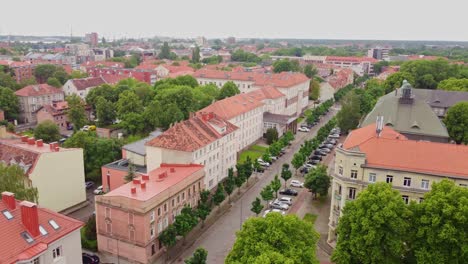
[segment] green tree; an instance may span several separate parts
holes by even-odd
[[[70,75],[70,79],[77,79],[84,78],[88,77],[88,74],[86,72],[82,72],[78,70],[73,70]]]
[[[262,211],[264,207],[261,202],[260,198],[256,197],[256,198],[252,203],[251,211],[256,214],[257,217],[258,215],[258,214]]]
[[[290,165],[286,163],[285,162],[282,166],[281,174],[281,178],[284,180],[285,188],[287,187],[287,182],[291,177],[292,179],[292,173],[289,169]]]
[[[73,125],[74,131],[76,131],[83,127],[86,124],[87,120],[84,103],[82,102],[80,97],[75,94],[71,94],[73,95],[67,97],[66,100],[68,104],[68,109],[67,114],[68,118]]]
[[[170,59],[171,55],[170,47],[169,46],[168,42],[164,42],[160,52],[158,56],[159,59]]]
[[[12,165],[8,166],[2,162],[0,162],[0,193],[5,191],[10,192],[15,194],[15,198],[19,200],[25,200],[37,203],[38,199],[38,193],[37,188],[33,187],[27,187],[25,184],[27,177],[22,168],[17,165]]]
[[[20,109],[19,104],[19,100],[12,89],[4,87],[0,87],[0,107],[4,112],[5,113],[5,117],[7,120],[12,119],[17,119],[18,117],[19,111]],[[0,79],[1,81],[1,77],[0,75]]]
[[[468,92],[468,78],[457,79],[455,78],[449,78],[451,79],[444,80],[439,83],[437,88],[442,90],[453,91],[463,91]]]
[[[248,62],[257,63],[261,62],[261,59],[256,55],[252,53],[243,51],[244,50],[238,49],[232,53],[231,56],[231,60],[233,61],[244,62]]]
[[[224,201],[225,197],[224,188],[222,184],[220,184],[222,183],[218,184],[217,190],[213,196],[213,200],[214,204],[218,206]]]
[[[125,114],[122,118],[121,122],[119,123],[119,127],[125,129],[128,133],[133,135],[136,134],[143,132],[145,125],[143,115],[142,113],[138,113],[134,112],[136,113],[131,113]]]
[[[194,63],[199,63],[200,61],[200,49],[197,45],[193,50],[192,53],[192,57],[191,62]]]
[[[262,198],[266,203],[268,206],[268,202],[272,200],[274,197],[274,192],[270,185],[266,185],[262,190],[260,193],[260,194]]]
[[[134,164],[130,159],[128,162],[128,171],[126,175],[124,177],[124,181],[127,182],[127,183],[132,181],[136,176],[136,168]]]
[[[62,85],[58,79],[54,77],[49,77],[47,80],[47,84],[52,86],[58,88],[62,87]]]
[[[59,66],[56,66],[56,69],[52,77],[56,79],[60,82],[61,85],[65,84],[65,83],[70,77],[63,67]]]
[[[272,190],[275,194],[276,199],[278,196],[278,192],[281,187],[281,182],[277,174],[276,174],[274,178],[270,184]]]
[[[244,170],[238,170],[237,175],[235,178],[235,184],[238,188],[238,193],[240,193],[241,188],[246,179],[245,174],[243,171]]]
[[[312,100],[318,100],[320,96],[320,85],[318,81],[314,79],[313,78],[310,82],[310,88],[309,99]]]
[[[89,217],[88,220],[85,225],[85,235],[86,239],[91,240],[97,240],[96,220],[96,219],[95,215],[93,215]]]
[[[447,128],[449,134],[452,139],[458,144],[468,144],[468,102],[460,102],[451,107],[447,112],[444,122]]]
[[[98,120],[97,122],[98,126],[102,126],[100,127],[107,126],[113,124],[113,123],[116,118],[116,113],[114,104],[103,97],[98,97],[96,104],[96,115]]]
[[[324,197],[328,194],[328,190],[331,185],[331,178],[328,176],[327,171],[327,167],[323,165],[319,164],[316,168],[312,170],[306,175],[305,180],[304,186],[307,188],[313,193],[316,198],[317,194],[321,195],[320,196]]]
[[[236,233],[236,240],[232,249],[225,260],[225,264],[240,263],[281,263],[292,264],[296,263],[311,264],[318,264],[319,262],[315,254],[316,250],[316,245],[319,238],[318,234],[314,229],[311,223],[300,220],[296,215],[290,215],[282,216],[276,213],[272,213],[263,218],[249,218],[243,225],[241,230]]]
[[[306,157],[300,152],[296,152],[298,153],[295,153],[291,162],[291,163],[295,169],[295,174],[297,174],[297,170],[302,166],[306,159]]]
[[[410,216],[410,211],[403,201],[399,192],[386,183],[376,183],[370,185],[359,194],[358,198],[354,201],[347,202],[343,210],[343,214],[339,221],[337,229],[338,236],[337,245],[332,257],[332,261],[338,264],[345,263],[402,263],[402,258],[407,250],[405,244],[410,226],[409,218]]]
[[[163,111],[161,116],[160,117],[161,126],[165,129],[169,128],[171,125],[183,120],[184,120],[184,116],[183,112],[179,109],[177,105],[172,103],[173,104],[166,105],[166,109]]]
[[[356,128],[358,124],[361,117],[360,108],[360,103],[359,96],[354,93],[348,93],[341,101],[341,109],[336,116],[337,121],[337,125],[342,129],[340,130],[346,133],[351,130]]]
[[[144,109],[141,101],[138,97],[133,91],[127,90],[120,94],[116,106],[118,116],[121,120],[126,115],[132,113],[142,113]]]
[[[266,140],[269,145],[278,140],[278,132],[276,128],[268,128],[266,132]]]
[[[185,264],[206,264],[207,262],[207,257],[208,253],[204,248],[198,247],[193,254],[193,256],[188,259],[184,260]]]
[[[233,96],[240,93],[240,91],[235,83],[231,81],[229,81],[225,83],[220,90],[217,100],[221,100],[225,98]]]
[[[404,80],[407,80],[410,84],[414,84],[415,82],[414,77],[410,74],[406,72],[397,72],[393,74],[392,74],[385,80],[383,85],[385,89],[385,93],[387,93],[391,92],[396,89],[401,87]]]
[[[468,263],[468,252],[466,248],[468,244],[468,189],[462,187],[456,186],[454,182],[447,179],[445,179],[438,183],[434,183],[430,192],[425,195],[422,203],[415,205],[414,216],[411,222],[412,228],[414,232],[414,241],[412,246],[417,263]]]
[[[201,219],[202,223],[201,228],[205,227],[204,226],[204,222],[208,215],[210,214],[211,210],[209,206],[205,203],[199,203],[199,204],[196,211],[197,216]]]
[[[173,225],[169,225],[166,229],[162,231],[160,235],[158,236],[158,240],[166,247],[171,247],[175,245],[177,241],[176,239],[177,233],[176,229]]]
[[[147,126],[149,127],[149,130],[153,130],[161,126],[161,122],[160,118],[162,114],[163,110],[161,105],[158,100],[154,100],[149,103],[149,105],[145,107],[145,109],[143,113],[143,117]]]
[[[175,221],[173,224],[176,230],[177,234],[183,237],[185,243],[185,238],[186,236],[198,222],[198,217],[194,211],[188,206],[187,206],[182,209],[182,210],[181,214],[180,214],[175,217]]]
[[[18,84],[15,79],[14,79],[10,73],[8,73],[0,71],[0,87],[5,87],[9,88],[14,91],[22,87],[26,86],[25,84],[24,86],[18,85]]]
[[[57,66],[50,64],[39,64],[41,65],[37,65],[34,70],[34,75],[40,84],[46,82],[47,79],[54,76],[54,74],[57,70]]]
[[[61,137],[60,132],[58,127],[53,121],[49,120],[46,120],[38,124],[34,130],[34,137],[37,139],[41,139],[45,142],[48,143],[58,141]]]
[[[230,200],[230,196],[232,193],[235,187],[235,180],[234,175],[233,168],[229,168],[228,171],[228,176],[225,182],[225,186],[224,188],[228,196],[229,202]]]
[[[311,65],[309,64],[304,67],[304,73],[308,78],[312,79],[317,73],[317,69],[316,69]]]
[[[282,60],[278,60],[273,63],[273,70],[275,73],[286,72],[296,72],[300,71],[300,68],[299,63],[297,60],[281,59]]]

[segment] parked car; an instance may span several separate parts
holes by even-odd
[[[327,139],[326,142],[328,144],[336,145],[337,144],[337,140],[333,139]]]
[[[329,148],[323,148],[320,150],[326,153],[330,153],[331,151],[331,149]]]
[[[316,167],[316,166],[310,163],[306,163],[304,166],[309,170],[311,169],[315,169]]]
[[[289,209],[289,205],[275,201],[269,203],[270,207],[270,208],[282,210],[284,210],[284,211]]]
[[[293,180],[290,182],[290,186],[294,187],[301,188],[303,187],[303,183],[297,180]]]
[[[263,215],[263,217],[266,217],[266,215],[273,212],[278,213],[282,214],[280,215],[285,215],[285,212],[281,210],[277,209],[268,209],[267,211],[266,209]]]
[[[100,262],[100,261],[99,257],[93,254],[83,253],[82,254],[82,260],[83,264],[99,264]]]
[[[90,181],[86,181],[85,184],[85,188],[88,189],[89,189],[94,186],[94,182]]]
[[[281,197],[275,200],[281,203],[284,203],[290,206],[291,206],[293,201],[292,202],[292,198],[288,197]]]
[[[286,155],[286,151],[283,149],[281,150],[280,151],[280,156],[284,155],[285,153]]]
[[[298,131],[303,132],[309,132],[310,130],[308,128],[304,127],[300,127],[298,130]]]
[[[327,153],[320,150],[315,150],[313,154],[315,155],[326,156],[327,154]]]
[[[279,190],[279,194],[292,196],[297,196],[298,194],[299,193],[295,190],[291,189],[284,189],[280,191]]]
[[[103,187],[102,185],[98,187],[93,191],[94,194],[99,195],[104,193],[103,191]]]
[[[328,138],[335,139],[339,139],[340,137],[340,135],[338,134],[329,134]]]
[[[270,156],[270,159],[273,161],[275,161],[279,158],[276,156]]]
[[[315,155],[311,156],[309,160],[317,160],[321,161],[322,160],[322,156],[320,155]]]
[[[310,160],[309,163],[313,165],[319,164],[321,162],[318,160]]]
[[[300,173],[305,174],[307,174],[309,172],[309,168],[304,165],[305,166],[300,169]]]
[[[258,161],[258,162],[261,166],[268,167],[270,166],[270,163],[264,161],[260,158],[256,160]]]

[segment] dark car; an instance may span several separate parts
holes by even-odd
[[[301,173],[305,174],[309,172],[309,169],[305,167],[304,167],[300,169],[300,173]]]
[[[328,154],[320,150],[315,150],[313,154],[316,155],[325,156]]]
[[[85,184],[86,189],[89,189],[93,187],[94,186],[94,182],[90,181],[86,181]]]
[[[316,164],[320,163],[320,160],[310,160],[309,163],[313,165],[317,165]]]
[[[322,160],[322,156],[320,155],[314,155],[310,157],[310,160],[317,160],[321,161]]]
[[[86,253],[82,253],[82,260],[83,264],[99,264],[100,262],[100,260],[98,256]]]
[[[284,189],[279,192],[279,193],[283,195],[296,196],[298,195],[298,192],[296,190],[290,189]]]

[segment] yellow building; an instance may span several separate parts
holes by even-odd
[[[468,183],[468,146],[421,141],[408,140],[406,137],[389,127],[384,127],[381,131],[377,130],[374,123],[365,127],[352,131],[348,136],[343,144],[336,149],[336,155],[333,173],[331,208],[330,212],[328,241],[332,246],[336,241],[336,229],[339,219],[342,214],[342,209],[348,201],[356,199],[360,191],[370,184],[377,182],[386,182],[401,193],[403,200],[407,203],[411,201],[421,202],[425,193],[430,191],[432,184],[446,178],[453,180],[456,184],[467,187]]]

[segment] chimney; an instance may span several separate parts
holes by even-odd
[[[21,211],[21,216],[22,222],[25,227],[32,237],[35,237],[39,235],[39,228],[38,213],[38,209],[36,204],[26,201],[24,201],[20,203]]]
[[[43,140],[41,139],[37,140],[36,141],[36,146],[39,147],[43,147]]]
[[[50,145],[49,146],[51,151],[55,151],[55,143],[57,142],[52,142],[48,144]]]
[[[136,194],[136,187],[132,187],[131,190],[131,194]]]
[[[28,138],[28,141],[27,141],[29,145],[35,145],[35,141],[34,137],[32,137]]]
[[[28,136],[21,136],[21,142],[27,143],[28,141]]]
[[[4,202],[8,209],[13,210],[16,208],[16,201],[14,195],[14,193],[4,191],[3,193],[2,191],[2,201]]]
[[[54,151],[57,152],[59,151],[59,147],[56,145]],[[57,144],[57,143],[56,143]]]
[[[142,180],[149,181],[149,175],[142,175]]]
[[[176,169],[175,171],[175,168],[171,167],[170,170],[171,173],[175,173]]]
[[[141,185],[141,189],[146,189],[146,182],[142,182]]]
[[[133,184],[140,184],[140,180],[138,179],[133,179]]]

